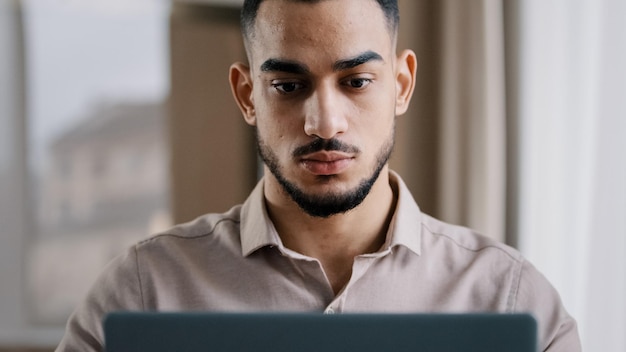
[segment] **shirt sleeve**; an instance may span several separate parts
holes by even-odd
[[[550,352],[581,352],[581,346],[576,321],[566,312],[558,293],[545,277],[528,261],[523,261],[515,303],[514,311],[533,314],[538,324],[538,335],[539,351]]]
[[[104,351],[104,335],[102,326],[103,320],[107,314],[114,311],[143,310],[141,283],[138,269],[136,248],[132,247],[124,254],[117,257],[110,262],[97,279],[87,295],[86,299],[79,305],[68,320],[64,337],[55,351],[60,352],[70,352],[79,351],[83,352],[94,351]]]

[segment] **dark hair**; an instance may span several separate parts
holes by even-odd
[[[241,28],[244,39],[248,39],[254,25],[257,15],[258,9],[263,0],[245,0],[241,12],[240,23],[241,21]],[[396,33],[399,23],[399,14],[397,0],[376,0],[383,11],[390,29],[394,33]],[[321,1],[319,0],[292,0],[295,1],[313,3]]]

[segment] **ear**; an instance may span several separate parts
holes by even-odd
[[[398,116],[404,114],[407,110],[415,87],[417,67],[417,61],[415,53],[410,50],[406,50],[397,58],[396,73],[396,83],[397,87],[396,92],[396,115]]]
[[[256,116],[253,97],[252,98],[253,84],[249,67],[242,63],[235,63],[231,65],[229,73],[229,80],[232,93],[244,117],[244,120],[250,125],[256,125]]]

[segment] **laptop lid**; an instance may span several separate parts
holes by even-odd
[[[163,351],[210,352],[335,352],[342,351],[377,352],[385,351],[396,352],[410,351],[449,352],[473,351],[488,352],[536,352],[537,327],[533,316],[521,314],[346,314],[326,315],[319,313],[253,313],[249,314],[229,313],[168,313],[116,312],[107,316],[104,323],[106,352]]]

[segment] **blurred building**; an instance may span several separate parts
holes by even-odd
[[[163,103],[121,103],[117,104],[102,104],[94,108],[91,114],[53,140],[49,149],[48,162],[41,176],[41,198],[38,202],[38,235],[31,248],[28,279],[32,305],[32,320],[45,323],[59,323],[65,320],[105,264],[131,244],[169,225],[169,188],[166,122],[166,109]]]
[[[56,138],[51,144],[49,162],[44,173],[41,206],[39,213],[41,228],[40,235],[47,237],[62,237],[91,236],[104,232],[110,235],[146,233],[151,230],[148,225],[162,217],[168,210],[166,137],[165,124],[165,109],[163,104],[137,103],[99,105],[89,117]]]

